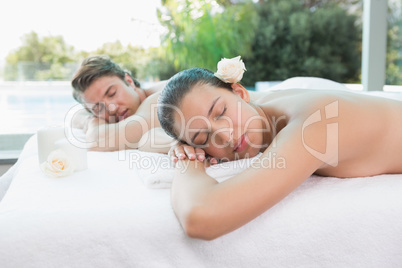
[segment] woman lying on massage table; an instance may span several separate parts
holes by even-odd
[[[172,205],[177,216],[187,235],[191,237],[211,240],[234,230],[250,221],[277,203],[313,174],[343,178],[369,176],[391,173],[402,173],[402,102],[394,100],[340,90],[336,91],[293,89],[267,92],[263,98],[251,104],[247,90],[237,82],[241,79],[244,65],[239,57],[235,59],[242,70],[234,76],[223,77],[219,66],[216,74],[204,69],[196,68],[183,71],[172,77],[159,97],[158,106],[158,116],[164,131],[182,143],[172,149],[171,154],[176,163],[177,170],[172,187]],[[205,173],[206,155],[222,160],[231,160],[255,156],[262,151],[261,157],[247,170],[224,182],[218,183]],[[229,70],[236,67],[225,66]]]

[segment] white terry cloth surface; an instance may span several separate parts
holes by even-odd
[[[138,176],[127,152],[88,152],[88,169],[63,178],[47,178],[39,169],[36,151],[36,141],[34,136],[27,144],[20,158],[20,163],[10,187],[0,205],[0,267],[158,267],[384,267],[399,267],[402,262],[402,175],[384,175],[366,178],[341,179],[312,176],[282,201],[252,221],[231,233],[212,241],[202,241],[186,237],[171,207],[169,189],[148,189]]]
[[[138,175],[146,186],[149,188],[170,188],[174,175],[175,169],[168,155],[155,153],[143,152],[136,150],[134,150],[128,153]],[[234,161],[220,163],[206,168],[206,173],[219,182],[221,182],[235,175],[248,168],[254,161],[258,159],[261,154],[260,152],[257,156],[249,159],[241,159]]]
[[[0,178],[0,202],[6,193],[12,180],[14,176],[14,173],[17,168],[18,164],[18,162],[17,162],[6,171]]]
[[[37,154],[37,152],[36,148],[31,148],[31,150],[24,150],[24,155],[21,155],[15,164],[7,170],[7,172],[3,174],[0,178],[0,203],[7,191],[13,179],[15,171],[17,170],[19,165],[21,161],[19,159],[26,157],[30,154]],[[70,133],[73,138],[78,141],[85,143],[85,135],[81,129],[70,129]]]

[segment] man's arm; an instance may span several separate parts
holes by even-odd
[[[172,140],[162,131],[157,131],[157,135],[151,135],[150,130],[156,128],[161,128],[158,119],[157,119],[156,106],[157,99],[159,94],[155,93],[145,99],[135,114],[123,120],[116,123],[108,124],[104,120],[97,118],[90,120],[88,126],[88,130],[86,134],[87,142],[91,143],[91,149],[98,151],[112,151],[128,149],[137,149],[142,147],[142,150],[150,150],[151,143],[156,144],[166,144],[169,148],[160,147],[151,151],[164,153],[168,151],[170,147],[168,140]],[[156,140],[145,140],[144,135],[148,138],[153,138]]]
[[[117,123],[108,124],[105,120],[98,118],[94,118],[89,121],[88,128],[86,135],[87,142],[90,142],[90,149],[96,151],[112,151],[128,149],[138,149],[140,140],[144,133],[145,133],[151,128],[149,120],[146,119],[138,115],[133,115]]]
[[[82,129],[84,132],[85,133],[87,132],[88,126],[90,122],[94,117],[91,113],[86,110],[87,109],[82,108],[74,114],[71,120],[71,127],[74,128]]]

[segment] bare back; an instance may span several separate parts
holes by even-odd
[[[402,102],[380,97],[376,97],[358,93],[345,91],[307,90],[291,89],[269,92],[255,103],[263,109],[266,115],[272,122],[282,137],[294,134],[288,130],[288,125],[296,126],[302,132],[302,141],[304,148],[324,163],[317,168],[316,174],[327,176],[348,177],[369,176],[387,173],[402,173]]]

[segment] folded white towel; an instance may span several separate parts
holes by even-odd
[[[135,150],[129,152],[130,162],[131,166],[137,171],[138,175],[146,186],[149,188],[170,188],[174,175],[174,166],[168,155],[164,154],[144,152]],[[206,169],[207,174],[219,182],[221,182],[241,172],[249,167],[261,154],[259,154],[252,158],[226,162],[211,166]]]
[[[251,158],[235,160],[235,161],[224,162],[216,165],[211,166],[206,169],[206,173],[213,178],[219,182],[221,182],[234,176],[245,170],[261,156],[261,152],[256,156]]]

